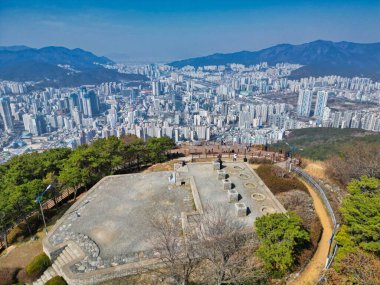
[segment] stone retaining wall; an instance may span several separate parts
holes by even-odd
[[[96,243],[87,236],[83,234],[79,233],[70,232],[68,228],[60,229],[62,222],[67,219],[68,215],[72,215],[75,211],[86,203],[86,197],[89,197],[91,193],[97,189],[99,184],[104,182],[104,180],[110,180],[113,176],[108,176],[99,181],[85,196],[80,198],[55,225],[43,242],[43,251],[54,261],[69,243],[74,243],[80,252],[80,258],[76,259],[62,267],[62,276],[69,285],[94,285],[102,282],[150,271],[164,266],[161,260],[154,256],[154,253],[146,254],[128,253],[130,254],[116,256],[109,260],[104,260],[99,257],[100,250]],[[203,209],[194,178],[191,176],[184,179],[189,179],[192,194],[196,210],[196,214],[203,213]],[[195,213],[182,213],[182,226],[186,229],[187,216]],[[65,236],[55,235],[55,233],[65,231]]]

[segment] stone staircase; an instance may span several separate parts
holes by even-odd
[[[62,274],[61,268],[65,265],[80,257],[80,253],[78,249],[73,246],[73,244],[69,243],[53,263],[52,266],[47,269],[39,279],[34,282],[33,281],[33,285],[43,285],[49,280],[54,277],[58,275],[61,276]]]

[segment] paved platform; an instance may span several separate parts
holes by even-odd
[[[257,175],[247,163],[229,162],[225,163],[223,168],[229,181],[225,182],[214,169],[211,162],[206,163],[190,163],[184,166],[176,165],[176,170],[171,171],[110,176],[102,179],[83,197],[77,201],[57,223],[44,241],[44,251],[54,260],[60,255],[67,244],[75,243],[81,251],[81,257],[65,265],[60,270],[69,284],[96,284],[102,281],[139,272],[157,264],[150,240],[152,234],[149,222],[150,217],[159,211],[165,211],[179,218],[192,214],[201,214],[204,208],[210,205],[223,208],[246,226],[251,231],[255,218],[267,213],[278,212],[284,212],[284,209]],[[238,201],[229,201],[228,188],[232,192],[238,191]],[[238,203],[247,207],[246,214],[240,210],[237,214]],[[179,223],[178,227],[182,226],[187,223]]]
[[[229,162],[225,162],[223,169],[232,183],[232,188],[238,192],[239,196],[239,203],[243,203],[248,207],[247,216],[238,219],[248,227],[252,227],[256,218],[266,213],[275,212],[284,212],[285,210],[253,170],[246,163]],[[223,181],[219,180],[217,171],[213,171],[210,163],[195,163],[188,165],[188,171],[187,175],[193,176],[195,181],[202,205],[206,207],[208,203],[213,206],[225,208],[226,212],[230,212],[231,215],[235,215],[235,203],[228,201],[228,192],[223,189]]]

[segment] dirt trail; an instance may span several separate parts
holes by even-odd
[[[329,248],[329,240],[331,236],[333,228],[327,212],[325,208],[321,199],[314,189],[305,182],[304,183],[307,187],[310,194],[313,200],[314,206],[317,214],[321,222],[323,229],[323,233],[317,249],[315,253],[303,272],[299,276],[292,284],[303,285],[313,285],[317,283],[325,264]]]
[[[33,240],[29,239],[25,241],[17,243],[11,246],[10,250],[3,252],[0,256],[0,268],[4,268],[6,267],[10,268],[14,267],[17,268],[23,268],[37,255],[43,252],[42,245],[42,241],[45,236],[45,233],[42,226],[39,231],[36,233],[37,239]],[[53,217],[47,220],[48,231],[49,229],[49,232],[56,222],[69,208],[73,203],[72,201],[62,206],[58,209],[58,213]],[[89,192],[85,192],[80,195],[86,195]]]
[[[0,258],[0,268],[24,268],[34,257],[42,252],[42,239],[44,234],[41,230],[37,235],[39,238],[33,242],[32,240],[14,245],[12,245],[12,249],[4,253]]]

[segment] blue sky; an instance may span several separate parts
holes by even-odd
[[[39,0],[0,0],[0,45],[27,45],[33,47],[40,47],[54,45],[72,48],[80,47],[100,55],[105,55],[116,59],[132,61],[164,61],[211,54],[217,52],[230,52],[244,50],[256,50],[280,43],[302,43],[320,39],[339,41],[344,40],[358,42],[380,42],[380,1],[323,1],[292,1],[218,0],[198,0],[184,1],[146,0],[132,1],[109,0],[105,1],[95,0],[49,0],[43,1]]]

